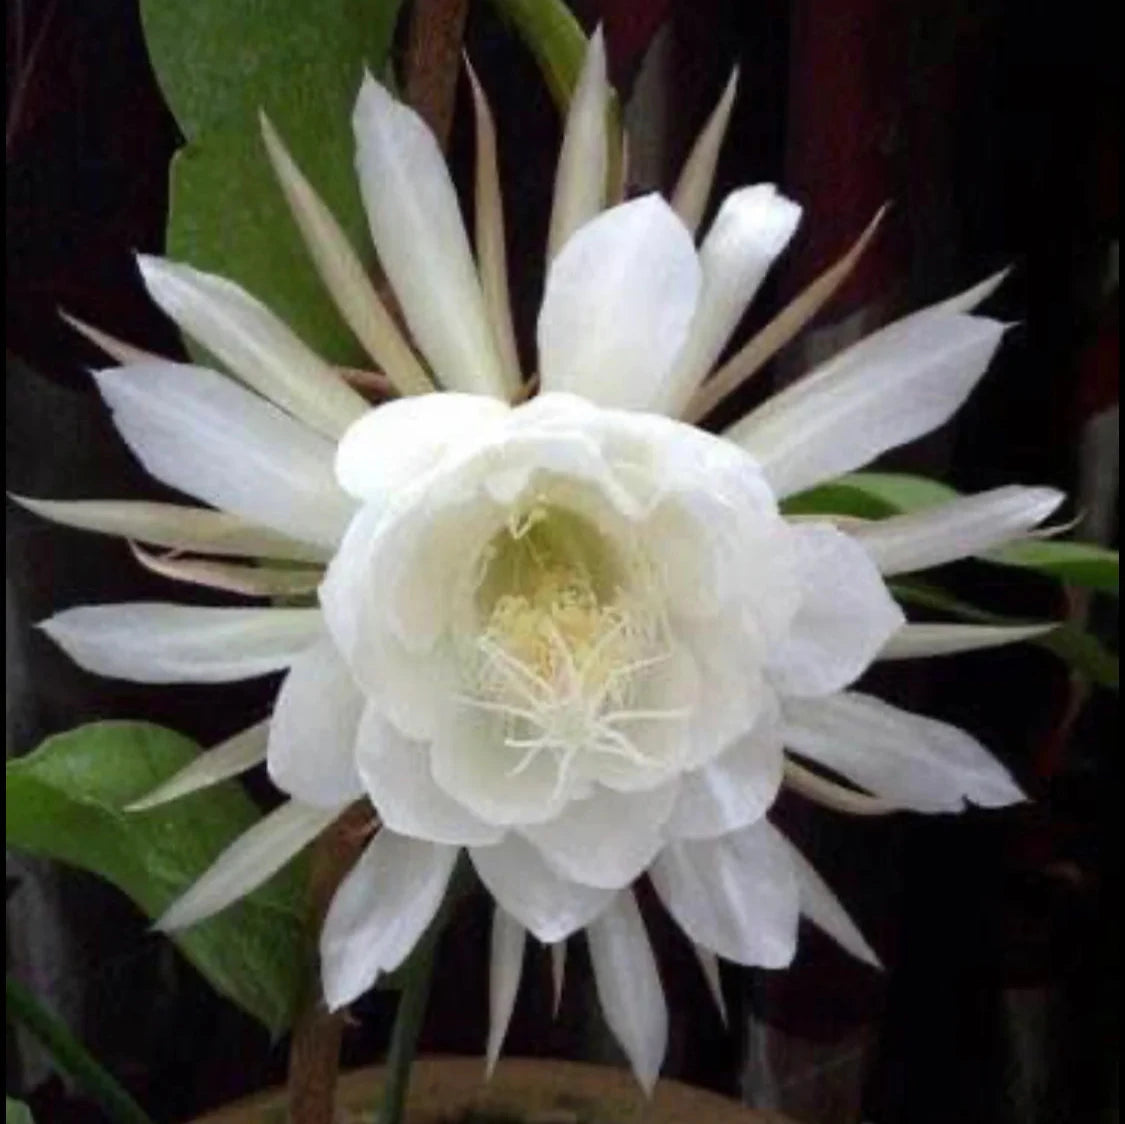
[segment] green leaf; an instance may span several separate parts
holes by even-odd
[[[1119,657],[1108,649],[1100,640],[1091,633],[1072,625],[1066,625],[1035,641],[1040,646],[1051,652],[1091,682],[1115,692],[1119,690]]]
[[[494,7],[514,28],[532,52],[560,113],[565,118],[584,60],[588,43],[585,33],[563,0],[492,0]],[[621,172],[621,107],[616,94],[611,88],[607,126],[607,185],[616,184]]]
[[[1073,624],[1063,624],[1049,633],[1027,642],[1051,652],[1091,682],[1114,691],[1119,690],[1119,658],[1091,633]],[[961,619],[983,624],[1014,625],[1033,623],[985,611],[951,596],[943,591],[925,583],[914,581],[896,581],[889,584],[892,592],[898,600],[952,615]]]
[[[129,1093],[89,1052],[61,1019],[40,1002],[12,975],[8,973],[5,980],[5,1015],[10,1024],[20,1027],[35,1038],[50,1056],[56,1069],[71,1079],[102,1107],[108,1119],[120,1124],[154,1124],[151,1119]]]
[[[1118,552],[1093,544],[1075,541],[1032,540],[1006,546],[989,553],[987,560],[994,563],[1033,570],[1068,583],[1119,596],[1119,557]]]
[[[199,752],[194,743],[177,733],[147,723],[99,722],[48,739],[36,751],[10,762],[6,769],[6,841],[9,846],[76,866],[105,878],[127,894],[152,919],[160,915],[210,864],[227,845],[260,818],[257,809],[236,783],[229,782],[145,812],[127,813],[121,809],[179,770]],[[291,1019],[304,972],[303,879],[300,863],[289,866],[254,894],[210,920],[171,936],[183,953],[216,988],[277,1034]]]
[[[533,53],[560,112],[565,114],[585,56],[587,38],[581,26],[562,0],[492,0],[493,6],[515,29]]]
[[[5,1124],[35,1124],[29,1108],[22,1103],[6,1097],[6,1111]]]
[[[787,499],[783,506],[786,514],[839,514],[872,519],[883,518],[940,504],[956,498],[958,493],[950,487],[930,478],[895,473],[860,472],[851,474]]]
[[[880,519],[937,505],[958,498],[959,493],[939,481],[906,474],[861,472],[852,474],[787,499],[783,505],[784,513],[793,515],[836,514],[869,519]],[[1117,552],[1097,545],[1074,541],[1024,540],[977,557],[979,561],[1033,571],[1062,582],[1119,596],[1119,557]]]
[[[266,110],[299,164],[363,256],[369,258],[367,229],[354,171],[351,114],[365,66],[380,73],[388,53],[401,0],[142,0],[142,15],[151,61],[166,99],[189,143],[173,159],[167,245],[169,256],[236,280],[261,300],[328,359],[344,365],[356,362],[361,354],[321,286],[270,167],[259,133],[258,109]]]

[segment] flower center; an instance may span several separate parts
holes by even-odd
[[[646,596],[645,567],[638,558],[623,559],[591,521],[568,509],[539,500],[513,514],[484,551],[476,597],[479,626],[475,641],[471,694],[461,697],[464,703],[499,716],[504,744],[513,750],[512,775],[522,772],[546,752],[557,765],[556,795],[565,784],[572,765],[580,754],[603,754],[641,764],[656,764],[637,745],[629,726],[639,719],[680,718],[683,712],[638,707],[639,686],[646,671],[670,658],[664,625],[651,597]]]

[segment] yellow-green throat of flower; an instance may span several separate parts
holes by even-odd
[[[540,499],[517,510],[489,543],[482,557],[475,600],[479,620],[471,692],[461,698],[468,705],[500,716],[503,743],[515,752],[511,774],[521,773],[544,753],[549,753],[558,765],[557,787],[561,789],[576,758],[583,753],[609,754],[639,764],[654,764],[637,746],[629,731],[632,723],[680,718],[685,712],[638,705],[639,686],[645,672],[670,659],[665,628],[646,595],[648,568],[637,558],[623,558],[593,521],[572,510]]]

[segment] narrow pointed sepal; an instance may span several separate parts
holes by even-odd
[[[475,244],[478,268],[487,311],[500,359],[509,395],[514,396],[520,388],[520,368],[513,324],[509,289],[503,208],[499,174],[495,125],[487,98],[474,70],[466,58],[466,68],[473,97],[476,131],[475,206]]]
[[[725,398],[732,394],[755,374],[808,324],[840,288],[852,272],[875,235],[888,209],[885,205],[878,212],[851,248],[838,260],[820,275],[741,348],[700,387],[684,411],[685,420],[695,422],[701,420]]]
[[[126,811],[137,812],[148,810],[212,786],[249,770],[265,760],[269,722],[263,721],[244,730],[211,749],[202,753],[186,766],[141,798],[126,806]]]
[[[1053,488],[1008,485],[885,519],[858,523],[848,528],[850,534],[862,545],[885,576],[930,568],[973,556],[1021,539],[1055,511],[1064,500],[1064,494]]]
[[[561,1006],[563,992],[565,984],[565,977],[567,958],[567,945],[565,940],[560,940],[549,945],[552,992],[552,1018],[557,1019]]]
[[[493,913],[490,943],[489,1010],[489,1030],[486,1051],[486,1077],[492,1077],[513,1012],[520,982],[526,941],[526,929],[497,905]]]
[[[231,281],[167,259],[138,254],[138,266],[151,298],[183,331],[221,361],[237,377],[306,425],[334,439],[369,408],[363,398],[348,386],[333,367],[315,353],[260,301]]]
[[[185,929],[218,913],[239,899],[251,893],[278,871],[336,819],[342,810],[317,808],[289,800],[270,813],[236,839],[189,890],[172,904],[156,923],[155,928],[164,932]]]
[[[1044,622],[1034,624],[1014,626],[936,623],[907,623],[885,645],[877,657],[881,660],[899,660],[952,655],[1024,642],[1046,635],[1060,625],[1056,622]]]
[[[133,557],[147,570],[176,581],[258,598],[289,598],[313,593],[323,578],[323,569],[260,566],[249,563],[224,563],[206,559],[181,557],[177,551],[161,557],[130,542]]]
[[[606,59],[603,33],[599,26],[589,41],[584,63],[570,103],[556,175],[548,238],[548,262],[553,259],[573,233],[601,211],[605,203],[608,157],[608,131],[609,86],[606,71]]]
[[[801,913],[831,937],[851,955],[874,968],[882,968],[880,960],[838,898],[804,855],[780,832],[771,826],[778,844],[786,851],[793,865],[797,880]]]
[[[399,393],[405,395],[427,393],[436,388],[374,288],[364,267],[337,221],[296,164],[273,125],[263,111],[260,116],[263,141],[276,176],[317,271],[341,315],[363,347]]]
[[[296,561],[319,562],[328,560],[329,552],[321,547],[296,540],[227,512],[158,502],[117,500],[97,500],[60,501],[12,495],[13,501],[40,517],[63,526],[148,543],[177,551],[252,558],[276,558]]]
[[[729,1026],[729,1016],[725,998],[723,994],[719,962],[718,957],[711,951],[691,941],[693,951],[698,962],[710,995],[722,1022],[724,1026]]]
[[[739,71],[737,65],[733,70],[715,107],[693,145],[672,195],[672,206],[692,234],[697,231],[707,207],[713,185],[719,154],[727,131],[738,85]]]
[[[587,935],[599,1001],[607,1023],[628,1058],[639,1083],[650,1095],[657,1080],[667,1045],[668,1013],[655,959],[632,890],[625,890],[618,894],[611,905],[588,926]]]
[[[82,336],[120,364],[125,365],[159,359],[156,354],[137,347],[107,333],[59,309],[60,318]]]

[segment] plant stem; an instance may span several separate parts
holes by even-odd
[[[453,117],[456,88],[461,66],[462,42],[469,0],[416,0],[412,6],[406,55],[406,99],[431,127],[442,148],[446,148]]]
[[[382,1109],[377,1124],[401,1124],[413,1061],[430,991],[436,944],[441,930],[441,924],[432,927],[421,939],[404,970],[404,980],[391,1038],[386,1067],[387,1076]]]
[[[124,1089],[93,1057],[71,1033],[62,1021],[45,1009],[17,980],[8,974],[6,978],[6,1001],[9,1018],[23,1027],[45,1047],[61,1071],[75,1079],[112,1119],[122,1124],[153,1124],[150,1118]]]
[[[353,806],[316,841],[311,857],[309,883],[308,967],[301,1004],[294,1021],[290,1047],[287,1086],[288,1117],[293,1124],[332,1124],[335,1117],[335,1097],[344,1020],[344,1012],[329,1012],[323,1003],[320,979],[317,939],[324,916],[338,885],[358,857],[369,837],[372,813],[365,804]]]
[[[293,1029],[289,1054],[287,1097],[290,1121],[294,1124],[331,1124],[335,1116],[335,1091],[338,1077],[339,1055],[343,1029],[342,1012],[327,1012],[318,994],[310,994],[303,1009],[298,1013]]]

